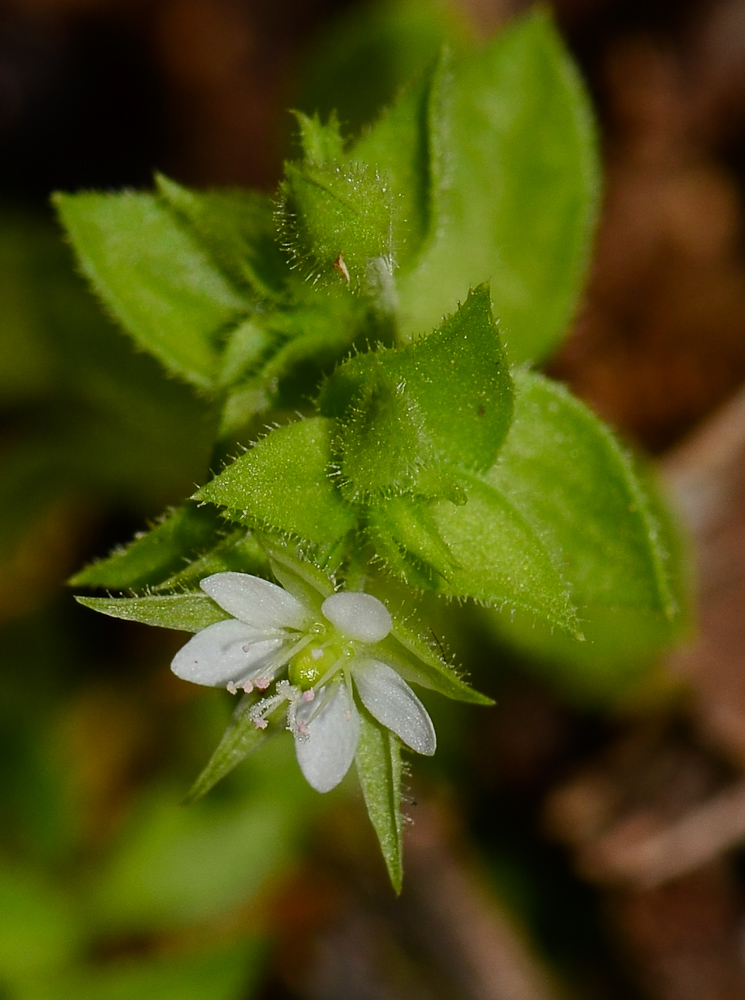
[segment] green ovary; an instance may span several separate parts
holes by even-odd
[[[344,654],[340,646],[335,643],[329,643],[328,645],[312,644],[308,646],[290,660],[288,674],[290,683],[298,687],[302,690],[306,690],[316,685]]]

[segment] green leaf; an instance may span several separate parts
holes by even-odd
[[[392,104],[407,83],[424,72],[437,58],[444,43],[460,46],[471,33],[465,19],[453,5],[445,5],[435,0],[377,0],[345,9],[314,44],[301,84],[300,107],[309,112],[318,111],[325,116],[336,110],[340,119],[353,134],[375,118],[386,105]]]
[[[467,498],[467,504],[457,506],[446,499],[422,503],[404,497],[390,498],[383,504],[372,506],[368,515],[372,540],[384,558],[390,548],[399,550],[403,560],[397,565],[391,562],[391,568],[413,586],[425,586],[452,597],[469,598],[503,609],[519,608],[531,612],[554,626],[579,634],[578,620],[570,598],[568,586],[538,533],[509,501],[493,488],[464,473],[461,479]],[[426,574],[427,583],[423,585],[422,568]]]
[[[403,820],[401,810],[401,767],[400,744],[397,738],[387,730],[376,723],[365,710],[360,710],[360,732],[356,755],[356,766],[368,814],[377,836],[394,891],[399,894],[402,888],[403,872]]]
[[[638,681],[654,657],[680,637],[687,624],[685,589],[677,535],[649,477],[594,415],[562,387],[536,375],[525,373],[516,375],[516,408],[512,428],[495,466],[485,478],[508,497],[537,530],[571,584],[586,642],[580,643],[520,616],[494,618],[494,631],[531,656],[533,667],[574,698],[584,702],[609,701]]]
[[[92,564],[73,576],[70,581],[72,586],[98,587],[116,590],[136,590],[161,583],[177,572],[183,569],[187,560],[214,543],[216,537],[224,531],[224,524],[214,510],[192,504],[186,504],[168,513],[161,522],[149,531],[138,536],[127,546],[114,551],[110,556]]]
[[[55,195],[55,204],[85,274],[111,313],[144,349],[155,355],[167,368],[202,389],[210,389],[216,374],[222,332],[250,305],[178,222],[173,212],[155,195],[128,192],[116,195],[100,194]]]
[[[197,592],[182,594],[158,596],[152,595],[130,598],[110,598],[76,597],[77,603],[112,617],[141,622],[146,624],[192,632],[196,632],[229,616],[205,594]]]
[[[276,299],[283,295],[289,274],[286,260],[277,244],[274,217],[275,206],[269,197],[256,191],[240,190],[195,191],[182,186],[161,174],[155,174],[158,192],[217,267],[242,293],[247,293],[259,303],[264,299]]]
[[[187,796],[187,802],[193,802],[201,798],[238,765],[257,749],[280,727],[286,713],[286,706],[281,706],[268,716],[268,725],[266,729],[258,728],[250,717],[249,712],[255,700],[244,695],[241,699],[233,714],[232,718],[212,756],[193,784]]]
[[[500,35],[485,48],[455,62],[442,132],[450,152],[444,178],[436,192],[437,235],[414,266],[398,277],[400,320],[407,335],[428,331],[465,296],[469,287],[489,279],[497,314],[504,329],[511,362],[545,356],[557,343],[571,318],[585,274],[598,197],[598,157],[589,101],[548,14],[540,8]]]
[[[330,480],[331,445],[334,429],[331,421],[318,417],[295,422],[273,431],[230,465],[214,479],[196,493],[194,499],[211,502],[228,508],[233,519],[297,536],[310,542],[325,545],[350,531],[356,524],[355,514],[344,502]]]
[[[413,490],[446,494],[452,489],[442,464],[484,470],[491,465],[508,430],[512,411],[512,383],[491,311],[488,286],[482,286],[470,293],[465,303],[430,336],[400,349],[380,350],[353,358],[338,369],[326,382],[319,401],[321,412],[340,419],[339,452],[342,482],[348,485],[347,492],[354,501],[377,494]]]
[[[576,603],[615,607],[638,607],[673,621],[678,609],[670,569],[673,540],[654,509],[654,502],[634,466],[633,460],[605,425],[563,387],[536,374],[524,372],[516,375],[517,396],[513,425],[498,460],[483,479],[518,510],[540,536],[570,582]]]

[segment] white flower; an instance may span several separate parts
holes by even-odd
[[[293,733],[299,766],[310,785],[322,793],[335,787],[345,776],[355,756],[360,726],[356,697],[377,721],[400,738],[409,748],[426,755],[434,754],[437,740],[429,714],[406,682],[383,658],[376,646],[389,636],[393,622],[385,605],[371,594],[347,591],[330,594],[317,609],[267,580],[236,572],[221,572],[201,580],[201,588],[232,617],[199,631],[174,657],[171,670],[180,678],[208,686],[226,686],[230,692],[265,690],[276,682],[275,691],[253,705],[249,715],[259,729],[267,726],[267,716],[287,701],[287,727]],[[287,664],[288,679],[276,680]]]

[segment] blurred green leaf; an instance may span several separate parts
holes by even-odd
[[[515,415],[511,431],[497,461],[485,478],[503,492],[535,527],[570,582],[586,642],[579,643],[521,615],[493,618],[494,630],[533,658],[536,668],[578,699],[591,700],[613,698],[639,678],[655,654],[678,638],[687,627],[686,600],[676,533],[649,477],[598,419],[560,385],[527,373],[517,373]]]
[[[443,182],[435,193],[438,233],[414,267],[398,277],[401,324],[408,335],[426,333],[457,306],[472,286],[488,280],[511,362],[543,357],[557,344],[570,320],[585,273],[598,196],[599,174],[595,135],[588,98],[547,12],[540,8],[500,34],[483,49],[455,61],[442,131],[449,151]]]
[[[271,760],[271,780],[246,790],[239,801],[225,801],[214,795],[188,806],[181,804],[182,796],[168,788],[151,788],[133,815],[111,854],[105,859],[90,886],[89,903],[92,917],[109,932],[157,930],[214,920],[245,904],[291,860],[312,814],[310,804],[311,790],[305,786],[294,759],[292,740],[288,739]]]
[[[571,584],[574,601],[579,605],[639,608],[673,622],[679,609],[669,573],[673,541],[653,509],[653,502],[630,458],[607,427],[563,387],[540,376],[525,372],[516,374],[517,391],[514,421],[507,439],[494,467],[483,477],[486,483],[500,491],[535,529]]]
[[[309,113],[318,112],[325,117],[335,110],[344,126],[351,132],[356,132],[396,98],[400,89],[434,62],[445,42],[456,47],[464,43],[468,34],[467,26],[454,5],[433,0],[375,0],[346,10],[315,40],[301,81],[299,106]]]
[[[81,950],[83,938],[81,915],[76,910],[72,900],[48,884],[40,873],[26,870],[16,861],[12,862],[4,859],[0,865],[0,981],[19,983],[59,969],[69,963]]]
[[[21,1000],[247,1000],[254,996],[265,950],[264,942],[249,940],[211,948],[145,959],[139,958],[119,959],[97,967],[91,966],[56,977],[53,982],[37,983],[25,987],[20,995]]]
[[[220,269],[242,292],[250,294],[258,305],[264,298],[273,299],[282,296],[288,273],[287,261],[277,244],[274,217],[275,205],[268,196],[255,191],[233,190],[193,191],[160,174],[155,177],[158,192]]]

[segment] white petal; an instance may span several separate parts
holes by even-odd
[[[293,596],[277,585],[261,578],[237,572],[221,572],[203,579],[200,583],[201,588],[222,608],[236,618],[258,629],[296,628],[301,629],[309,623],[309,615],[305,606]]]
[[[367,643],[375,643],[387,638],[393,626],[391,616],[384,604],[372,595],[359,592],[342,591],[331,595],[324,602],[321,609],[324,616],[345,636],[351,639]]]
[[[305,737],[296,737],[296,753],[299,765],[308,783],[319,792],[329,792],[344,778],[354,758],[359,735],[359,716],[350,696],[346,685],[342,682],[333,684],[321,691],[314,702],[303,703],[298,707],[297,720],[301,723],[306,722],[308,731]],[[319,708],[318,699],[323,699]]]
[[[394,733],[410,748],[421,754],[432,755],[436,749],[436,736],[433,724],[425,708],[409,686],[397,672],[382,662],[370,659],[356,662],[353,667],[353,676],[360,698],[367,709],[377,720]]]
[[[263,667],[284,643],[282,638],[263,639],[262,635],[237,619],[228,619],[209,626],[197,633],[173,658],[171,669],[180,678],[199,684],[211,686],[223,686],[232,681],[240,681],[260,674]]]

